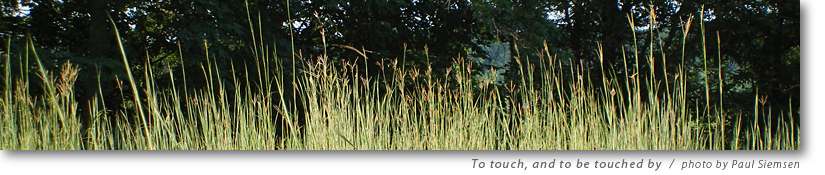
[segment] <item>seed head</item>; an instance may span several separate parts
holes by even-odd
[[[78,67],[70,63],[66,63],[61,66],[61,70],[60,79],[57,85],[58,91],[60,95],[70,95],[70,94],[75,83],[78,75],[79,69]]]

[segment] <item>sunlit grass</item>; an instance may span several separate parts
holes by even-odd
[[[700,21],[704,67],[704,99],[688,98],[688,76],[683,65],[676,70],[667,70],[667,59],[654,53],[665,52],[654,48],[639,48],[634,36],[633,46],[622,50],[622,67],[605,65],[601,44],[596,51],[599,71],[595,73],[578,59],[556,57],[546,45],[537,58],[515,57],[517,78],[501,86],[474,80],[472,69],[473,63],[464,58],[455,58],[453,65],[445,74],[434,75],[431,67],[403,67],[392,61],[380,70],[368,70],[355,63],[334,63],[325,55],[305,58],[293,53],[290,60],[305,60],[298,64],[287,64],[258,36],[251,36],[254,65],[231,64],[229,70],[219,68],[208,52],[208,42],[203,43],[206,57],[199,74],[156,74],[148,64],[141,77],[134,76],[118,35],[117,43],[128,83],[120,90],[126,92],[132,105],[123,110],[107,110],[101,88],[91,101],[78,101],[73,97],[75,79],[83,72],[67,62],[56,74],[44,67],[30,38],[18,60],[9,54],[4,55],[3,97],[0,101],[0,148],[7,150],[328,150],[734,150],[747,149],[770,150],[795,150],[799,148],[799,130],[792,104],[784,111],[772,111],[761,103],[762,95],[755,93],[753,113],[733,114],[727,112],[722,102],[726,94],[711,94],[710,78],[723,79],[722,74],[710,75],[706,47],[704,25]],[[202,75],[205,79],[205,88],[192,90],[175,79]],[[12,74],[12,61],[20,61],[20,65],[28,65],[30,54],[37,66],[36,72],[28,72],[27,66],[16,74]],[[157,86],[158,76],[169,76],[171,87]],[[90,117],[86,124],[81,123],[78,107],[83,107]],[[260,22],[256,25],[249,15],[250,33],[260,33]],[[38,86],[32,86],[28,74],[36,74],[43,83]],[[363,56],[355,59],[369,59],[361,49],[342,46]],[[43,94],[33,95],[29,87],[42,87]],[[692,22],[688,19],[683,34],[686,40]],[[5,42],[7,53],[11,53],[11,40]],[[380,76],[368,76],[370,71],[380,71]],[[722,62],[721,53],[717,53],[718,64]],[[650,46],[665,44],[651,41]],[[230,77],[228,82],[217,77]],[[682,56],[686,42],[682,42]]]

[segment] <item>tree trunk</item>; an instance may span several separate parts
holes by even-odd
[[[114,44],[113,35],[108,19],[108,7],[107,0],[87,0],[87,7],[89,7],[89,13],[91,16],[91,21],[88,30],[87,51],[88,55],[94,57],[111,57],[113,52]]]
[[[603,7],[601,8],[602,12],[602,19],[601,28],[603,36],[602,40],[604,48],[604,56],[607,65],[620,56],[621,43],[623,42],[623,34],[630,32],[625,18],[622,10],[625,10],[630,7],[631,3],[625,2],[623,9],[619,9],[619,0],[612,0],[602,3]]]

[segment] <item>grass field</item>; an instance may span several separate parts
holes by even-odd
[[[156,73],[150,68],[138,73],[133,72],[119,39],[120,59],[127,74],[122,90],[130,104],[121,110],[106,109],[103,92],[90,101],[79,101],[73,96],[77,76],[107,76],[103,75],[79,75],[84,73],[68,62],[56,71],[44,67],[31,39],[26,43],[22,54],[13,58],[10,54],[4,56],[2,95],[0,102],[0,145],[3,150],[795,150],[799,149],[799,121],[793,121],[799,116],[789,104],[786,110],[772,111],[758,102],[764,96],[754,93],[753,113],[731,115],[722,104],[726,94],[710,94],[712,86],[707,79],[724,77],[711,74],[707,71],[724,65],[708,65],[707,60],[722,59],[721,53],[704,53],[704,99],[688,98],[688,77],[684,67],[667,71],[666,62],[685,60],[681,58],[662,59],[653,48],[630,47],[620,58],[624,64],[618,67],[605,65],[603,57],[588,59],[597,61],[600,70],[596,74],[576,59],[556,57],[546,45],[541,57],[523,59],[516,49],[514,70],[519,79],[500,85],[474,79],[471,71],[474,63],[464,58],[455,58],[453,67],[444,74],[434,75],[431,67],[405,67],[393,62],[387,63],[387,69],[366,70],[364,65],[352,63],[335,63],[325,55],[305,57],[293,53],[292,57],[280,58],[259,38],[252,37],[255,65],[232,64],[228,70],[216,66],[214,57],[206,56],[207,63],[200,66],[202,74],[180,75]],[[197,76],[205,77],[206,87],[197,89],[179,80]],[[704,25],[700,23],[703,49],[719,41],[715,36],[705,42]],[[14,61],[33,69],[12,73]],[[172,86],[160,86],[156,81],[160,78],[171,78]],[[361,59],[369,59],[361,49],[342,46],[362,55]],[[13,43],[9,40],[5,43],[7,54]],[[33,87],[42,88],[42,93],[31,93]],[[684,28],[684,36],[690,31],[690,22]],[[366,76],[371,72],[380,76]]]

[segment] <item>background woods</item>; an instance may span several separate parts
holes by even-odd
[[[728,96],[724,102],[730,109],[748,112],[755,102],[752,97],[755,93],[766,96],[765,103],[786,109],[789,99],[794,107],[799,105],[799,43],[800,39],[799,2],[791,0],[760,0],[742,1],[712,0],[699,2],[668,0],[654,2],[637,0],[575,1],[561,0],[534,1],[530,0],[440,1],[398,0],[343,1],[333,0],[249,0],[248,6],[238,1],[192,0],[6,0],[0,2],[0,37],[13,39],[14,43],[23,43],[25,36],[31,35],[48,65],[55,68],[63,62],[71,61],[80,65],[83,72],[101,72],[103,84],[113,84],[113,78],[105,75],[123,75],[109,21],[110,16],[121,32],[130,61],[138,71],[148,64],[165,73],[181,74],[184,69],[193,75],[200,75],[199,65],[205,61],[204,43],[208,42],[210,56],[227,69],[230,64],[252,63],[251,38],[260,39],[289,63],[292,50],[306,60],[327,50],[329,57],[352,61],[362,61],[357,53],[337,45],[344,45],[367,50],[369,69],[380,70],[382,61],[398,60],[401,65],[423,67],[430,63],[436,73],[446,73],[455,59],[474,58],[478,63],[476,74],[483,75],[491,68],[500,70],[493,76],[501,85],[513,79],[514,71],[507,71],[514,59],[539,59],[545,43],[565,64],[582,63],[596,75],[601,71],[596,51],[600,43],[604,47],[605,65],[619,68],[622,64],[623,48],[631,48],[635,30],[639,48],[644,52],[665,50],[658,59],[666,59],[665,68],[674,69],[683,62],[693,81],[689,82],[691,99],[703,99],[707,75],[723,74],[723,87],[718,87],[718,79],[709,79],[713,95],[720,90]],[[710,60],[711,73],[704,75],[700,32],[691,32],[686,41],[685,58],[681,58],[682,28],[692,15],[696,27],[698,19],[705,22],[708,55],[714,59],[720,51],[723,58]],[[96,92],[82,92],[97,86],[97,77],[80,77],[79,96],[91,96]],[[187,80],[194,84],[202,83],[203,78],[194,76]],[[699,12],[704,3],[705,19],[699,19]],[[649,16],[650,8],[655,8],[656,18]],[[250,30],[248,16],[257,28]],[[635,21],[631,30],[627,16]],[[114,85],[107,90],[114,94]],[[502,58],[507,61],[489,61]],[[648,25],[655,19],[655,26]]]

